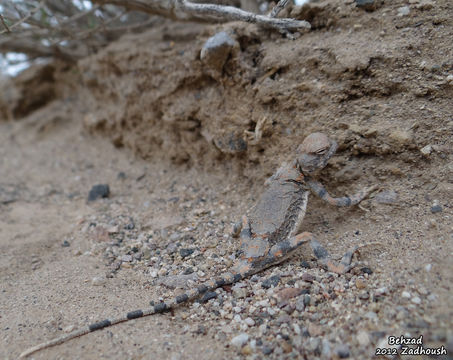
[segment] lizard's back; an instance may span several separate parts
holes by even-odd
[[[300,177],[300,173],[289,164],[284,168],[279,170],[271,179],[268,187],[252,210],[249,216],[250,225],[252,232],[262,238],[266,238],[271,245],[291,236],[296,232],[304,215],[308,198],[308,192],[301,184],[290,180],[295,180]]]

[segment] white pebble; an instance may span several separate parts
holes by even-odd
[[[360,345],[364,347],[369,345],[370,341],[368,333],[365,331],[360,331],[357,336],[357,341],[358,341]]]
[[[407,299],[411,298],[411,294],[409,292],[405,291],[403,291],[401,295],[403,298],[407,298]]]
[[[156,269],[154,269],[150,268],[149,273],[151,277],[156,278],[158,275],[158,273]]]
[[[100,286],[105,284],[106,282],[106,278],[102,277],[94,277],[91,282],[93,286]]]
[[[412,298],[411,301],[413,303],[417,305],[420,305],[421,303],[421,299],[417,296],[416,296]]]
[[[62,330],[66,333],[69,333],[75,330],[75,326],[74,325],[70,325],[66,327]]]
[[[249,326],[254,326],[255,324],[255,322],[252,318],[248,317],[243,321]]]
[[[235,306],[234,308],[233,306],[233,311],[236,313],[240,313],[242,311],[241,307],[237,306]]]
[[[405,16],[409,15],[410,11],[410,10],[409,6],[405,6],[398,8],[398,16]]]
[[[426,265],[425,266],[425,270],[428,272],[430,272],[432,268],[432,264],[428,264]]]
[[[233,346],[240,347],[244,346],[248,341],[249,337],[248,334],[244,333],[242,333],[232,338],[231,342]]]

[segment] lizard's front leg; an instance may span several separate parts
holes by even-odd
[[[246,236],[250,237],[249,232],[250,234],[250,226],[248,218],[244,215],[241,220],[233,225],[233,230],[232,228],[231,236],[235,238],[239,237],[240,235],[243,236],[242,231],[245,230],[246,230],[246,232],[245,236]]]
[[[342,207],[355,205],[359,203],[370,193],[379,187],[376,185],[366,188],[349,197],[350,196],[335,198],[330,195],[322,184],[314,179],[309,178],[304,182],[309,186],[313,193],[325,201],[332,205]]]
[[[351,250],[346,252],[343,256],[339,263],[336,263],[330,256],[327,250],[313,237],[310,242],[310,245],[312,249],[314,254],[323,267],[324,267],[329,271],[341,274],[346,273],[357,265],[351,264],[353,255],[358,249],[358,247],[355,247]]]
[[[339,263],[338,263],[331,258],[328,252],[314,237],[312,233],[305,232],[289,238],[291,239],[280,242],[272,247],[269,252],[266,261],[269,264],[276,264],[284,260],[303,244],[309,242],[314,254],[322,266],[329,271],[340,274],[344,274],[353,268],[356,264],[351,264],[352,258],[358,247],[353,248],[351,251],[347,251]]]

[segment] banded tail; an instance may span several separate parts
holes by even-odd
[[[86,327],[61,336],[57,338],[44,342],[28,349],[21,353],[19,358],[24,358],[40,350],[61,344],[70,340],[101,329],[112,326],[116,324],[143,317],[149,316],[155,314],[162,313],[171,309],[182,303],[188,302],[196,299],[208,291],[214,290],[222,286],[231,284],[239,281],[248,276],[248,275],[237,273],[226,273],[219,277],[205,282],[193,289],[181,295],[177,296],[170,302],[161,302],[145,310],[137,310],[129,312],[125,315],[114,319],[107,319],[91,324]]]

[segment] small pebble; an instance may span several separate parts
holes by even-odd
[[[404,290],[401,294],[401,295],[403,298],[407,298],[407,299],[411,298],[411,294],[409,292],[405,291]]]
[[[69,333],[74,331],[75,330],[75,326],[74,325],[70,325],[66,327],[62,330],[66,333]]]
[[[296,297],[302,293],[302,289],[296,288],[285,288],[281,290],[277,293],[277,296],[280,301],[290,300],[289,299]]]
[[[421,300],[420,297],[416,296],[412,298],[411,301],[413,303],[417,305],[420,305],[421,304]]]
[[[377,320],[378,318],[377,314],[373,311],[370,311],[368,312],[363,316],[371,320]]]
[[[367,286],[364,280],[359,278],[356,281],[356,285],[357,289],[363,289],[367,287]]]
[[[110,192],[109,185],[105,184],[97,184],[99,185],[94,185],[91,189],[88,196],[88,201],[94,201],[101,198],[106,198],[109,196]]]
[[[362,330],[357,335],[357,340],[361,346],[365,347],[369,345],[370,341],[370,340],[369,336],[367,332]]]
[[[323,331],[322,327],[313,323],[309,323],[308,327],[308,331],[311,337],[315,337],[320,336],[323,332]]]
[[[131,255],[126,254],[122,256],[121,259],[122,262],[132,262],[133,258],[132,255]]]
[[[432,214],[442,212],[443,209],[441,208],[443,207],[437,204],[435,206],[434,204],[431,208],[431,213],[434,213]]]
[[[277,286],[280,281],[280,276],[278,275],[274,275],[267,279],[262,282],[262,288],[267,289]]]
[[[432,149],[432,145],[428,145],[424,146],[424,147],[420,149],[420,153],[421,152],[423,156],[428,156],[432,153],[433,147]]]
[[[64,247],[69,247],[70,245],[70,243],[66,240],[64,240],[61,246]]]
[[[372,11],[376,9],[376,0],[355,0],[356,6],[359,8],[361,8],[367,11]]]
[[[221,31],[216,34],[208,39],[203,46],[201,50],[200,57],[201,61],[206,65],[218,71],[221,71],[230,54],[234,47],[238,47],[240,45],[233,39],[232,39],[228,33],[224,31]]]
[[[335,350],[336,353],[340,359],[349,358],[350,354],[349,346],[345,344],[341,344],[336,347]]]
[[[311,352],[320,353],[321,345],[322,347],[322,342],[320,338],[316,337],[312,337],[308,342],[307,346],[306,344],[307,349],[311,351]]]
[[[91,282],[93,286],[100,286],[105,284],[106,282],[106,278],[102,277],[94,277]]]
[[[410,10],[409,6],[404,6],[399,8],[398,9],[398,16],[400,16],[400,17],[409,15],[410,11]]]
[[[302,281],[305,281],[311,283],[315,280],[315,277],[312,275],[308,273],[304,273],[301,278]]]
[[[376,202],[383,204],[393,204],[397,202],[398,200],[398,195],[395,191],[389,190],[391,191],[383,191],[377,194],[374,198]]]
[[[233,296],[235,299],[239,299],[244,298],[247,296],[247,290],[245,288],[241,288],[235,287],[231,290],[233,291]]]
[[[191,249],[183,248],[184,249],[180,249],[179,252],[181,257],[184,258],[188,256],[189,256],[194,253],[195,249]]]
[[[244,322],[249,326],[250,326],[250,327],[255,325],[255,321],[252,318],[248,317],[245,320],[244,318]]]
[[[368,300],[369,298],[369,293],[367,291],[363,291],[357,296],[362,300]]]
[[[296,301],[296,310],[299,312],[303,312],[305,308],[304,297],[300,296],[302,297],[299,297]]]
[[[366,267],[362,267],[361,269],[362,273],[370,275],[374,273],[373,272],[370,268]]]
[[[249,335],[245,333],[242,333],[232,338],[231,342],[233,346],[237,347],[241,347],[245,345],[248,341],[249,339]]]
[[[279,316],[276,320],[276,324],[279,325],[286,323],[290,323],[292,320],[292,318],[287,314],[286,314]]]
[[[280,345],[282,348],[284,353],[290,353],[292,350],[292,346],[289,342],[285,341],[282,341],[280,344]]]
[[[253,349],[249,345],[245,345],[241,350],[241,354],[247,356],[247,355],[251,355],[253,353]]]

